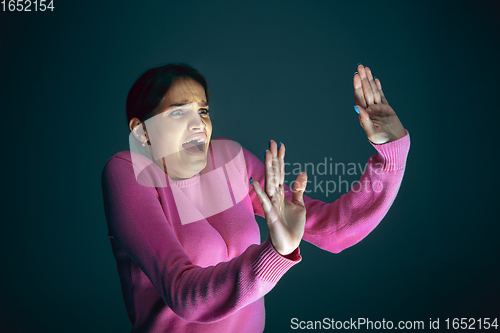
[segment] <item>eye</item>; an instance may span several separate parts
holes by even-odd
[[[171,116],[179,116],[184,114],[183,110],[181,109],[176,109],[168,113],[169,118]]]
[[[204,115],[209,115],[209,111],[210,112],[208,109],[204,108],[203,108],[199,110],[199,114]]]

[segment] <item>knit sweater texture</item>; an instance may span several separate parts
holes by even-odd
[[[214,139],[210,142],[206,168],[192,178],[174,182],[155,164],[135,152],[125,151],[115,154],[105,165],[102,176],[102,185],[109,237],[116,262],[127,312],[133,326],[131,332],[252,332],[263,332],[265,323],[264,297],[292,266],[301,261],[299,249],[287,256],[280,255],[271,244],[269,237],[262,243],[255,215],[264,216],[261,204],[249,181],[249,177],[263,185],[265,181],[265,168],[263,162],[233,141],[225,139]],[[331,204],[304,195],[307,217],[303,239],[325,250],[336,253],[359,242],[378,225],[394,201],[403,178],[410,141],[408,132],[404,138],[388,143],[374,146],[378,153],[368,159],[367,168],[356,185]],[[291,200],[291,189],[285,185],[286,197]]]

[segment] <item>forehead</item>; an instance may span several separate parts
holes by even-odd
[[[194,102],[201,103],[206,103],[206,97],[204,88],[197,82],[191,79],[176,79],[173,83],[165,96],[163,100],[162,105],[168,107],[173,104],[186,104]]]

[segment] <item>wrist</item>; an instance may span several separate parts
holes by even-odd
[[[387,171],[393,171],[400,170],[405,168],[406,162],[407,157],[410,146],[410,138],[409,133],[405,130],[406,134],[405,136],[397,140],[383,144],[379,144],[379,145],[371,143],[373,147],[377,150],[378,154],[373,156],[369,159],[369,163],[375,163],[374,165],[381,163],[382,167],[381,171],[382,170]]]
[[[278,247],[275,246],[272,238],[270,234],[269,239],[270,243],[274,250],[280,255],[284,257],[286,257],[293,254],[298,248],[298,245],[297,247],[293,249],[289,248],[289,249]]]

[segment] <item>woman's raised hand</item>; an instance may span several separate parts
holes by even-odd
[[[297,177],[293,187],[292,201],[286,200],[283,186],[285,173],[284,166],[285,147],[282,143],[279,150],[275,141],[271,140],[270,145],[270,149],[266,150],[265,163],[265,192],[257,181],[253,181],[253,187],[262,205],[265,215],[270,235],[272,246],[282,255],[286,255],[292,252],[298,247],[303,236],[306,218],[306,210],[303,200],[303,196],[307,183],[307,173],[301,172]]]
[[[358,70],[353,79],[355,102],[356,100],[356,107],[359,111],[359,120],[361,125],[365,131],[369,140],[375,144],[381,144],[396,140],[405,136],[406,132],[395,112],[389,105],[383,93],[381,83],[379,79],[374,79],[370,69],[360,64],[357,69]]]

